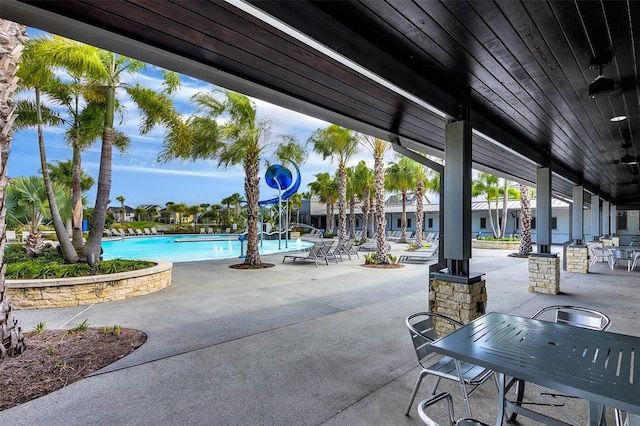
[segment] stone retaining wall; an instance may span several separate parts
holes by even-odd
[[[38,280],[7,280],[9,299],[15,309],[33,309],[76,306],[126,299],[155,292],[171,285],[172,262],[158,262],[155,266],[139,270],[114,274],[70,278]]]
[[[513,250],[518,251],[520,247],[520,241],[502,241],[482,240],[472,239],[472,247],[475,248],[490,249],[494,249]]]

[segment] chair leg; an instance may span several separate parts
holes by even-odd
[[[417,379],[416,383],[414,387],[408,404],[405,411],[405,416],[408,416],[416,396],[417,392],[424,377],[425,377],[429,374],[424,370],[422,370],[419,375]]]

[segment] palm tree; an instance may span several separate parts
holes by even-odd
[[[365,161],[360,161],[355,167],[353,176],[354,190],[355,196],[362,202],[363,226],[362,224],[363,235],[363,239],[367,238],[369,209],[370,205],[369,201],[374,183],[374,178],[372,170],[367,165]]]
[[[421,165],[412,160],[407,157],[401,156],[398,162],[391,164],[386,171],[385,182],[385,188],[391,191],[400,192],[402,200],[402,217],[401,221],[402,231],[400,242],[406,242],[407,236],[407,223],[406,206],[407,192],[411,189],[415,189],[417,177],[420,173]]]
[[[308,142],[313,144],[314,150],[322,155],[324,160],[329,157],[338,162],[338,176],[339,188],[338,192],[339,214],[339,239],[346,239],[346,216],[347,194],[347,163],[358,152],[358,138],[351,130],[335,125],[331,125],[326,128],[316,130],[309,139]]]
[[[47,164],[44,140],[43,118],[41,104],[41,91],[53,90],[61,84],[55,76],[47,62],[50,58],[42,50],[41,38],[29,40],[25,44],[25,54],[18,75],[22,82],[22,87],[34,89],[35,97],[35,122],[37,129],[41,171],[52,217],[53,223],[63,255],[68,262],[75,263],[80,259],[71,241],[68,237],[67,231],[60,214],[55,198]]]
[[[502,183],[500,186],[503,196],[503,205],[502,220],[500,232],[500,238],[505,238],[507,222],[508,210],[508,199],[520,199],[520,192],[515,188],[514,184],[510,182],[506,179],[502,179]]]
[[[326,204],[326,217],[325,234],[333,234],[335,225],[334,216],[334,209],[335,203],[338,197],[338,185],[336,180],[331,177],[329,173],[319,173],[315,175],[316,179],[315,181],[309,184],[310,191],[313,195],[318,196],[319,201]]]
[[[122,206],[118,210],[120,214],[120,224],[122,229],[124,229],[124,224],[125,218],[126,208],[124,203],[125,199],[122,195],[116,196],[116,200],[120,202]]]
[[[384,188],[385,184],[384,155],[390,147],[390,143],[367,135],[362,138],[363,145],[373,154],[374,160],[375,203],[376,219],[376,240],[377,244],[376,261],[381,264],[389,264],[390,260],[388,256],[385,229],[386,229],[385,208],[385,192]]]
[[[46,190],[42,179],[36,176],[20,177],[13,178],[7,188],[6,196],[7,210],[7,223],[13,227],[20,227],[29,234],[25,242],[25,249],[29,255],[36,256],[44,246],[44,242],[40,234],[39,226],[51,220],[51,214]],[[52,187],[57,204],[63,208],[61,213],[63,220],[70,217],[71,211],[71,194],[67,192],[63,186],[53,182]]]
[[[3,54],[5,63],[0,69],[0,193],[4,195],[7,182],[6,167],[13,137],[12,124],[16,118],[15,105],[16,74],[24,41],[27,37],[25,26],[0,18],[0,28],[2,32],[0,39],[0,50]],[[6,240],[5,236],[6,226],[6,201],[4,196],[0,198],[0,307],[0,358],[19,356],[26,348],[21,328],[17,326],[17,320],[13,316],[12,307],[8,299],[8,292],[6,287],[5,274],[6,265],[4,259]]]
[[[532,252],[531,229],[531,222],[532,217],[530,203],[530,188],[522,184],[521,183],[520,187],[521,219],[521,226],[522,236],[519,251],[519,255],[525,256],[530,254]]]
[[[423,210],[423,200],[426,190],[426,183],[428,179],[426,169],[420,165],[416,177],[416,189],[415,193],[416,201],[416,230],[414,243],[415,247],[420,248],[422,247],[423,221],[424,217]]]
[[[172,202],[174,201],[170,201],[165,204],[165,205],[168,216],[168,220],[170,224],[171,222],[171,217],[174,210],[173,209],[173,208],[176,203]]]
[[[60,183],[65,187],[71,190],[73,187],[75,177],[74,176],[74,166],[72,160],[62,161],[57,160],[52,163],[48,163],[49,174],[52,181]],[[95,180],[83,169],[81,169],[79,175],[79,183],[82,194],[86,193],[95,184]]]
[[[134,214],[137,220],[138,221],[142,221],[143,215],[147,214],[147,211],[143,208],[139,206],[134,208]]]
[[[300,209],[301,209],[303,205],[302,200],[303,202],[303,194],[297,192],[291,196],[289,200],[290,202],[290,208],[296,212],[296,224],[300,225]]]
[[[177,213],[176,214],[176,220],[177,228],[180,229],[182,228],[183,220],[183,216],[187,210],[187,207],[185,203],[175,203],[172,207],[173,212]]]
[[[221,204],[226,205],[227,218],[227,222],[226,222],[229,226],[231,223],[231,214],[230,207],[233,203],[234,205],[234,200],[233,195],[231,195],[221,200]]]
[[[260,159],[262,155],[275,153],[278,146],[284,143],[282,138],[279,143],[270,138],[270,124],[266,121],[257,119],[255,105],[247,96],[222,89],[216,89],[212,93],[200,92],[191,99],[200,107],[195,115],[189,118],[184,125],[176,125],[165,140],[165,146],[159,157],[160,161],[175,158],[195,160],[217,158],[218,166],[229,167],[242,164],[245,175],[244,188],[247,207],[247,249],[244,264],[250,267],[256,267],[262,264],[259,252],[258,230],[259,206],[259,183]],[[227,119],[220,124],[215,120],[222,117]]]
[[[199,205],[190,205],[192,206],[187,206],[185,210],[185,214],[190,215],[192,219],[192,225],[193,231],[194,233],[196,229],[196,225],[198,218],[198,214],[200,213],[201,209]]]
[[[93,222],[83,255],[94,254],[98,257],[105,222],[111,184],[112,147],[117,145],[121,135],[114,129],[115,115],[118,103],[116,95],[119,88],[123,88],[144,115],[140,129],[141,134],[149,133],[155,125],[160,124],[172,129],[178,129],[175,123],[179,121],[179,116],[173,108],[170,96],[179,86],[180,81],[178,75],[171,72],[163,71],[163,89],[159,92],[136,85],[132,86],[124,83],[123,75],[127,73],[132,74],[145,68],[145,63],[60,37],[52,36],[52,43],[43,43],[38,50],[39,54],[46,58],[49,64],[61,66],[71,74],[87,80],[91,86],[101,86],[103,100],[103,113],[104,121],[100,129],[102,133],[101,155]]]
[[[356,193],[356,185],[354,181],[355,167],[347,168],[347,184],[346,195],[349,205],[349,239],[355,239],[355,224],[356,220],[355,215]]]
[[[496,201],[496,210],[497,208],[497,203],[500,193],[498,177],[485,172],[479,172],[477,178],[472,183],[472,196],[476,197],[484,195],[486,198],[488,208],[489,220],[494,238],[498,238],[498,227],[494,223],[492,211],[491,201]],[[497,220],[497,211],[496,212],[496,222]]]

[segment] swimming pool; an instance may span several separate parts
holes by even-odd
[[[117,259],[164,260],[174,262],[180,262],[235,258],[239,258],[241,249],[240,242],[237,235],[172,235],[168,236],[130,237],[117,240],[107,240],[102,242],[104,260]],[[278,249],[278,240],[265,240],[259,243],[259,253],[263,255],[300,250],[310,247],[314,243],[298,240],[281,241],[281,249]],[[246,240],[243,246],[246,253]]]

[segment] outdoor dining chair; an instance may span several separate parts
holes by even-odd
[[[448,422],[450,426],[489,426],[485,423],[471,418],[463,418],[455,421],[453,401],[451,395],[446,392],[442,392],[428,399],[421,401],[418,405],[418,415],[425,425],[430,426],[441,426],[426,413],[426,408],[431,406],[441,401],[446,400],[448,405]]]
[[[472,417],[469,398],[472,394],[493,375],[493,371],[471,363],[457,360],[450,357],[441,355],[431,351],[431,343],[439,337],[436,330],[436,324],[456,329],[463,326],[463,324],[451,318],[436,313],[426,312],[419,312],[408,316],[405,321],[410,333],[419,364],[422,368],[419,374],[404,415],[408,415],[422,381],[428,374],[436,377],[431,393],[435,394],[441,379],[452,380],[460,384],[466,407],[468,417]],[[468,385],[470,389],[466,390]]]
[[[607,263],[611,270],[613,270],[616,263],[617,262],[612,253],[609,249],[602,247],[590,247],[591,257],[590,267],[592,267],[599,261],[603,261]]]
[[[605,314],[593,309],[579,306],[559,305],[554,305],[543,308],[534,314],[531,318],[566,324],[578,327],[586,328],[603,331],[607,330],[610,325],[610,318]],[[566,395],[543,392],[540,395],[541,399],[549,406],[570,417],[560,408],[564,403],[557,399],[560,397],[572,397]],[[524,381],[513,377],[507,387],[510,388],[515,380],[515,384],[514,403],[517,405],[528,404],[527,401],[523,403],[525,383]],[[510,411],[506,413],[506,418],[508,422],[512,422],[516,420],[517,414]],[[530,404],[539,405],[536,401]],[[553,401],[546,397],[553,397]],[[534,384],[533,385],[539,388],[540,387]]]

